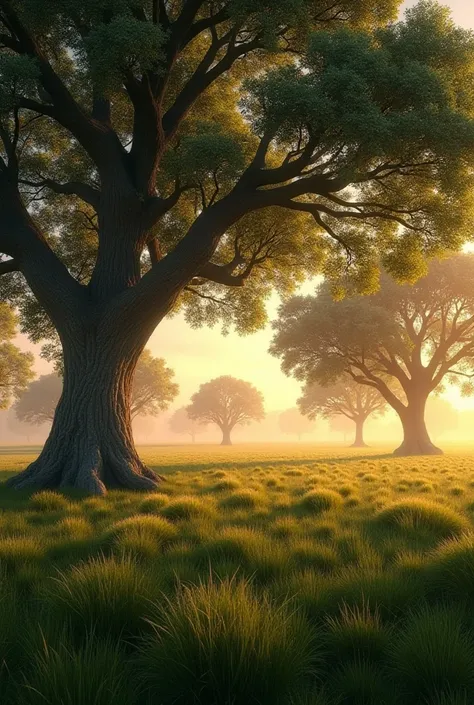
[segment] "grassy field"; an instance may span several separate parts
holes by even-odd
[[[303,445],[216,447],[142,447],[142,457],[167,478],[153,496],[112,491],[106,498],[86,498],[47,491],[28,495],[0,489],[0,703],[11,705],[353,705],[473,705],[474,696],[474,451],[453,451],[443,457],[399,459],[380,451],[359,452]],[[35,456],[26,448],[4,448],[0,453],[0,479],[5,479]]]

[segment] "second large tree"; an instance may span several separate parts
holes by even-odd
[[[377,390],[399,416],[403,427],[404,437],[402,444],[395,452],[400,455],[437,454],[441,452],[431,441],[425,422],[425,409],[429,395],[447,379],[469,382],[474,362],[474,256],[466,254],[432,262],[428,273],[414,285],[399,285],[387,275],[383,275],[380,292],[372,296],[348,298],[341,301],[333,300],[326,285],[321,286],[316,297],[296,297],[281,308],[272,347],[273,353],[282,357],[284,371],[292,372],[300,379],[328,384],[347,375],[364,387]]]

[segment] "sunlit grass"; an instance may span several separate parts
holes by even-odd
[[[474,616],[474,455],[403,459],[368,451],[355,452],[284,444],[275,446],[144,448],[143,458],[166,478],[155,493],[145,495],[115,490],[102,499],[52,491],[16,492],[0,486],[0,700],[8,705],[47,702],[74,705],[120,702],[124,705],[244,705],[469,705],[474,701]],[[0,476],[5,478],[29,459],[0,454]]]

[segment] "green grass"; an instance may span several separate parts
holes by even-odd
[[[402,459],[379,453],[283,444],[264,446],[143,448],[144,460],[166,477],[156,493],[146,495],[113,490],[104,499],[50,491],[15,492],[0,485],[0,701],[9,705],[52,703],[75,705],[116,702],[131,705],[468,705],[474,701],[474,454],[454,452],[443,457]],[[0,479],[6,479],[33,458],[23,449],[0,452]]]

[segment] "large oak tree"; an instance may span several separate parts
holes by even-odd
[[[153,330],[168,313],[183,305],[192,324],[220,320],[243,331],[256,329],[265,319],[263,302],[273,288],[286,294],[305,277],[322,270],[339,275],[350,258],[351,270],[362,289],[370,287],[378,254],[382,249],[391,264],[410,274],[426,254],[461,244],[470,218],[469,161],[474,143],[473,92],[464,90],[473,73],[473,38],[453,25],[445,11],[426,1],[409,13],[405,23],[393,24],[400,2],[394,0],[111,0],[0,0],[0,247],[4,294],[22,311],[25,329],[36,339],[58,333],[64,353],[64,390],[45,449],[28,469],[10,480],[11,486],[74,486],[102,494],[108,485],[148,490],[158,479],[140,460],[132,442],[129,398],[135,366]]]
[[[414,285],[399,285],[388,275],[383,276],[380,291],[372,296],[347,298],[339,301],[332,298],[326,285],[322,285],[316,297],[295,297],[281,308],[271,352],[282,357],[283,369],[306,381],[328,384],[348,375],[359,384],[377,390],[400,417],[404,434],[403,442],[395,452],[400,455],[437,454],[442,452],[431,442],[425,421],[425,409],[429,395],[440,387],[446,379],[470,382],[474,360],[474,255],[462,254],[443,260],[434,260],[429,267],[429,272]]]
[[[310,419],[322,418],[329,419],[342,416],[354,423],[355,427],[355,438],[352,447],[360,448],[366,446],[364,438],[364,424],[370,416],[377,416],[384,413],[388,404],[378,390],[370,387],[363,387],[350,377],[335,384],[327,386],[322,386],[316,383],[305,385],[302,396],[298,400],[298,405],[302,413]]]

